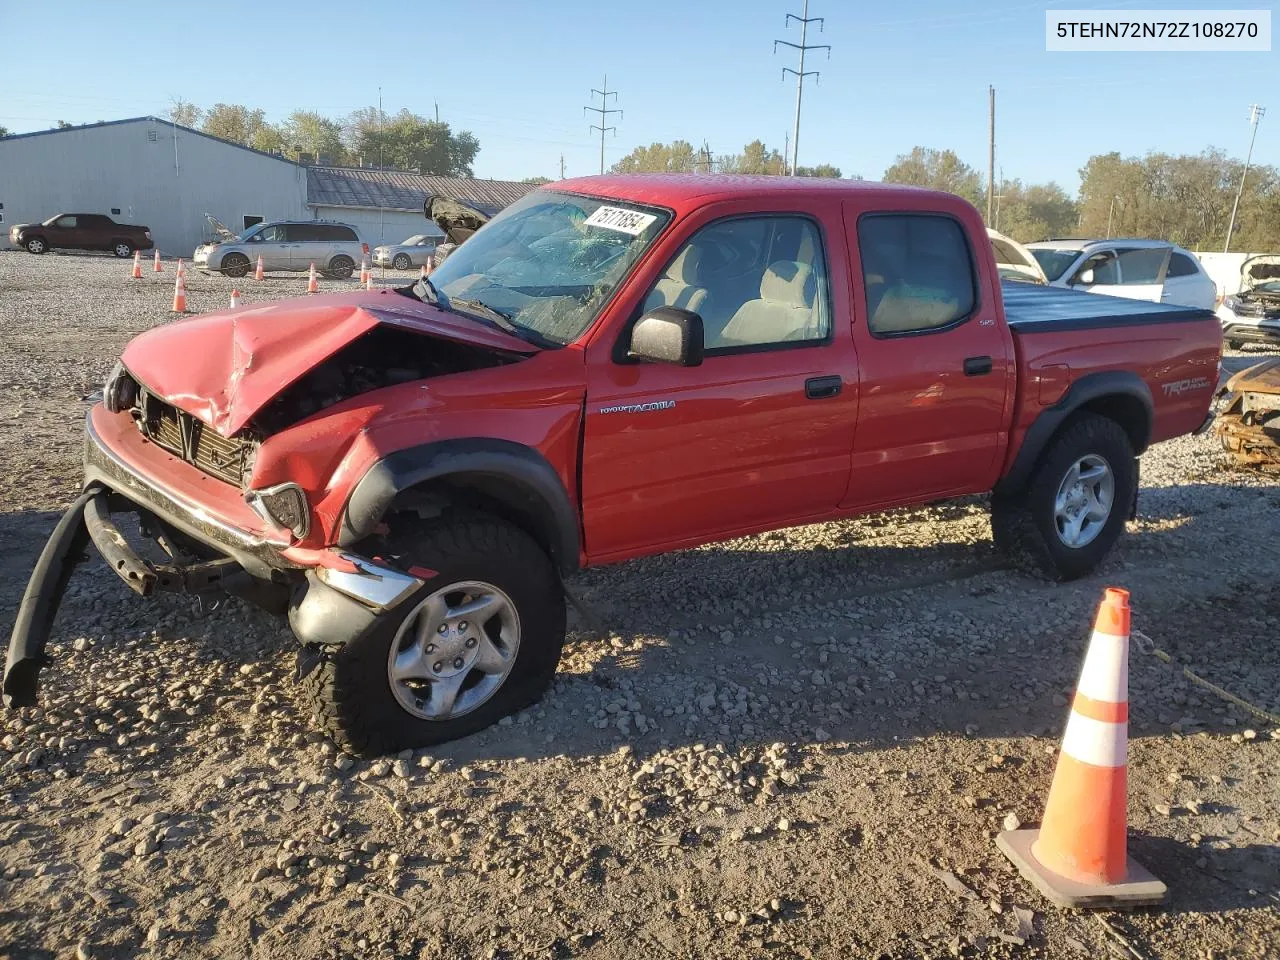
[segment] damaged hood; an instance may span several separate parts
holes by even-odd
[[[477,321],[387,291],[376,293],[340,294],[281,302],[258,308],[223,311],[151,329],[131,341],[121,357],[124,365],[138,382],[151,392],[229,437],[246,426],[254,415],[296,380],[380,324],[393,325],[432,337],[510,353],[531,354],[539,348]]]
[[[1280,255],[1258,255],[1247,259],[1241,264],[1242,291],[1249,291],[1259,284],[1280,279]]]
[[[232,241],[238,241],[240,238],[216,218],[206,212],[204,216],[218,240],[223,242]]]
[[[466,202],[440,196],[430,196],[424,203],[424,215],[440,229],[451,243],[460,244],[473,234],[499,211],[500,207],[496,205]]]

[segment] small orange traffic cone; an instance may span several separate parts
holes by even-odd
[[[135,251],[134,259],[131,272],[131,279],[141,279],[142,275],[140,256],[140,251]]]
[[[365,289],[370,291],[375,289],[374,284],[374,279],[372,271],[371,269],[367,275],[365,282]]]
[[[187,309],[186,304],[185,280],[183,274],[178,273],[175,279],[175,288],[172,308],[172,312],[179,313],[185,313]]]
[[[1040,827],[1001,832],[996,845],[1046,898],[1064,907],[1109,907],[1160,903],[1167,892],[1165,885],[1127,855],[1127,770],[1129,595],[1124,589],[1108,588],[1100,606],[1063,739],[1061,750]]]
[[[313,294],[318,292],[318,281],[314,262],[311,261],[307,289],[307,294]]]
[[[154,257],[154,272],[158,273],[162,272],[162,269],[160,252],[157,247]]]
[[[263,258],[260,254],[257,260],[256,269],[254,277],[255,281],[264,281],[264,265]]]
[[[178,276],[185,277],[185,269],[183,259],[179,258],[177,262],[177,268],[176,268]]]
[[[367,260],[362,259],[361,264],[360,283],[367,287],[370,278],[372,274],[371,268]]]
[[[429,276],[429,272],[426,264],[425,263],[421,266],[420,275],[420,279],[425,279]]]
[[[240,293],[237,288],[233,288],[230,298],[230,308],[234,309],[240,306]]]

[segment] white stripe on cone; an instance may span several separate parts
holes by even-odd
[[[1078,692],[1091,699],[1114,703],[1127,702],[1128,674],[1128,639],[1094,631],[1077,687]]]
[[[1127,723],[1104,722],[1087,717],[1073,711],[1070,715],[1062,743],[1062,752],[1079,761],[1098,767],[1112,768],[1125,766],[1127,762]]]

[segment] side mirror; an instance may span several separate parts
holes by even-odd
[[[1095,281],[1094,271],[1091,267],[1078,273],[1072,281],[1072,285],[1093,285]]]
[[[696,313],[679,308],[663,306],[644,313],[632,328],[630,345],[627,354],[629,358],[688,366],[697,366],[702,363],[704,350],[704,334],[702,318]]]

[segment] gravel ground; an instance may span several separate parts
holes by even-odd
[[[1164,908],[1098,918],[1050,908],[997,853],[992,838],[1006,820],[1034,821],[1041,813],[1071,692],[1102,586],[1116,583],[1132,590],[1135,626],[1205,677],[1258,704],[1280,709],[1280,488],[1264,478],[1227,469],[1211,436],[1164,443],[1144,457],[1140,515],[1103,572],[1059,587],[1004,569],[993,555],[984,503],[968,502],[788,530],[585,573],[575,585],[604,630],[574,621],[559,679],[543,702],[479,735],[443,748],[365,763],[342,755],[314,731],[291,679],[294,647],[286,628],[237,602],[138,601],[99,563],[77,572],[55,631],[40,709],[0,714],[0,957],[951,957],[1276,957],[1280,951],[1280,741],[1276,730],[1135,651],[1131,667],[1130,850],[1170,886]],[[104,257],[0,253],[0,316],[7,346],[0,358],[0,629],[7,635],[32,561],[79,481],[80,422],[89,396],[132,334],[168,319],[174,268],[130,282],[127,263]],[[196,312],[225,305],[233,281],[188,273],[188,304]],[[237,281],[246,302],[302,293],[301,276]],[[1263,355],[1229,356],[1231,370]]]

